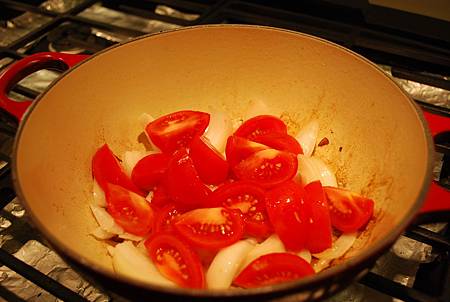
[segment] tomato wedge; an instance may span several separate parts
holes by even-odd
[[[228,175],[229,169],[229,164],[224,158],[209,142],[206,138],[202,137],[195,137],[192,141],[190,145],[190,150],[189,154],[193,162],[197,172],[199,176],[202,181],[208,184],[212,184],[216,185],[221,183],[225,181]]]
[[[174,226],[179,235],[195,247],[211,250],[217,250],[232,244],[240,239],[243,234],[243,220],[238,212],[226,209],[221,207],[215,208],[203,208],[190,211],[183,214],[176,220]]]
[[[234,135],[228,138],[225,151],[227,160],[231,167],[233,167],[256,152],[262,150],[269,149],[269,147],[265,145],[251,141],[245,138]]]
[[[172,231],[173,229],[172,223],[174,222],[176,218],[180,216],[184,211],[183,211],[173,203],[171,203],[166,205],[157,211],[156,214],[154,221],[153,232],[168,231]]]
[[[220,206],[230,209],[239,210],[243,216],[245,233],[250,236],[260,238],[264,238],[271,234],[272,230],[265,207],[265,191],[255,183],[244,181],[238,181],[225,184],[219,187],[208,196],[208,204]]]
[[[251,118],[246,121],[236,130],[235,135],[246,138],[252,140],[260,136],[266,135],[270,133],[276,133],[287,134],[287,128],[284,122],[280,119],[274,116],[268,115],[260,115],[255,117]]]
[[[167,170],[170,157],[168,155],[161,153],[147,155],[138,161],[132,171],[131,178],[134,184],[144,191],[150,191],[161,179]]]
[[[344,233],[353,232],[358,230],[365,226],[373,215],[374,204],[373,200],[369,199],[347,190],[333,187],[324,187],[325,194],[326,194],[330,211],[331,223],[335,228]]]
[[[314,274],[314,271],[310,264],[300,257],[296,255],[288,253],[270,253],[272,254],[267,254],[260,257],[251,262],[235,279],[233,283],[238,286],[244,288],[252,288],[266,286],[299,279]]]
[[[167,171],[167,177],[165,183],[168,195],[175,203],[184,206],[193,208],[200,207],[204,207],[208,195],[211,191],[206,185],[202,183],[194,166],[193,162],[185,148],[183,148],[175,152],[169,163]]]
[[[308,201],[306,198],[304,190],[299,185],[292,181],[288,181],[266,192],[266,197],[265,202],[270,221],[274,229],[287,249],[295,251],[299,251],[306,247],[306,243],[308,236],[308,223],[310,210]]]
[[[154,187],[153,191],[153,195],[151,201],[151,205],[160,208],[172,202],[172,201],[168,194],[164,184],[163,183],[159,183],[158,185]]]
[[[153,234],[145,242],[145,246],[150,256],[160,273],[168,279],[185,288],[205,288],[205,278],[201,262],[197,254],[185,243],[170,233],[164,232]]]
[[[114,218],[115,222],[121,226],[126,232],[139,236],[144,236],[151,230],[154,218],[154,213],[148,202],[141,196],[118,185],[108,183],[105,195],[106,199],[108,213]]]
[[[287,134],[277,133],[270,133],[268,134],[259,136],[253,139],[254,141],[268,146],[271,148],[296,154],[303,154],[302,148],[298,141],[293,137]]]
[[[145,195],[131,180],[125,173],[122,168],[119,162],[115,156],[112,152],[106,143],[97,150],[92,159],[92,172],[95,179],[101,188],[106,192],[108,183],[117,184],[140,195]]]
[[[145,129],[152,142],[163,152],[171,153],[180,148],[188,146],[192,139],[196,136],[202,135],[209,124],[210,116],[208,113],[187,110],[185,111],[179,111],[161,117],[149,123]]]
[[[298,163],[297,158],[293,153],[281,151],[273,149],[266,149],[255,153],[235,166],[233,170],[238,179],[252,181],[256,182],[265,188],[270,188],[291,179],[297,172]]]
[[[310,216],[308,230],[308,238],[306,242],[306,248],[312,253],[319,253],[332,246],[332,230],[329,210],[327,201],[320,181],[314,181],[305,186],[304,189],[311,206]]]

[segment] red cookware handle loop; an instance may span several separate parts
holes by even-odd
[[[419,213],[423,216],[423,214],[427,214],[441,212],[450,212],[450,191],[446,189],[441,186],[435,181],[433,181],[428,192],[425,202],[421,209]],[[427,122],[431,132],[434,138],[439,134],[445,132],[450,132],[450,118],[440,115],[425,111],[424,112],[424,116]]]
[[[82,60],[86,59],[88,55],[69,54],[53,52],[41,52],[26,57],[14,63],[3,72],[0,75],[0,107],[4,109],[16,117],[20,121],[24,113],[31,103],[33,101],[14,101],[8,97],[8,92],[21,80],[33,73],[39,70],[46,69],[54,70],[62,72],[72,67]]]

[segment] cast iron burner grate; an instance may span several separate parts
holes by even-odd
[[[28,12],[47,17],[49,21],[33,29],[7,45],[0,46],[0,61],[7,60],[4,65],[33,53],[52,50],[92,54],[117,42],[122,39],[106,39],[93,33],[93,29],[100,29],[121,37],[134,37],[147,33],[142,30],[120,26],[87,18],[80,13],[95,4],[100,4],[107,8],[136,16],[182,26],[216,23],[235,23],[268,25],[300,31],[328,39],[353,50],[381,65],[390,65],[392,76],[450,90],[450,38],[444,34],[450,32],[450,23],[368,4],[367,1],[353,1],[352,6],[344,6],[333,1],[308,1],[297,5],[277,1],[237,1],[217,0],[199,1],[189,0],[105,1],[89,0],[72,1],[76,4],[62,12],[48,10],[39,5],[44,1],[20,1],[0,0],[1,27],[7,27],[8,20],[23,13]],[[408,287],[370,271],[359,283],[396,298],[411,302],[450,301],[450,226],[437,234],[420,226],[411,226],[404,235],[415,240],[431,245],[437,256],[434,261],[420,265],[413,288]],[[65,301],[85,301],[83,297],[13,256],[14,247],[4,245],[0,250],[0,262],[56,297]],[[11,178],[11,150],[18,122],[4,112],[0,112],[0,171],[0,204],[3,215],[11,215],[3,209],[15,198]],[[435,137],[436,151],[442,154],[442,167],[438,181],[444,187],[450,188],[450,133]],[[190,20],[154,13],[157,5],[165,5],[199,16]],[[431,105],[417,100],[418,104],[426,111],[439,115],[450,117],[450,109]],[[12,91],[28,99],[35,98],[40,92],[17,84]],[[412,33],[399,22],[393,22],[392,16],[427,26]],[[25,301],[6,288],[0,285],[0,296],[9,301]],[[29,233],[30,239],[42,240],[26,222],[20,224],[21,232]],[[430,222],[448,221],[448,216],[440,217],[429,217]]]

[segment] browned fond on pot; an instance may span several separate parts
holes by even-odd
[[[136,140],[142,130],[137,120],[141,113],[146,112],[154,116],[182,109],[209,110],[221,108],[238,118],[251,100],[261,100],[284,115],[293,132],[313,118],[319,119],[320,125],[319,139],[326,136],[331,144],[317,149],[316,154],[327,162],[336,173],[340,183],[353,191],[365,193],[376,201],[377,220],[361,253],[368,251],[374,243],[387,237],[413,209],[427,177],[428,154],[427,139],[417,113],[410,99],[390,80],[370,63],[342,48],[312,37],[277,29],[240,26],[214,26],[185,29],[140,39],[98,54],[67,74],[45,93],[26,119],[17,141],[15,173],[20,192],[39,227],[47,234],[52,242],[84,263],[101,270],[113,270],[104,243],[96,240],[88,234],[96,225],[88,207],[92,195],[91,158],[96,149],[106,141],[118,156],[126,150],[144,148]]]

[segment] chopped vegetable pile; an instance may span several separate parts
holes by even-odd
[[[127,151],[120,162],[106,143],[92,157],[92,171],[94,178],[94,203],[90,206],[99,226],[91,235],[108,243],[108,250],[117,273],[158,285],[195,288],[225,289],[230,287],[253,288],[289,281],[312,275],[329,266],[332,260],[344,255],[352,245],[359,231],[363,230],[373,215],[374,201],[338,187],[334,173],[321,159],[312,155],[316,146],[319,126],[317,121],[310,122],[294,137],[288,134],[287,126],[280,118],[270,115],[256,115],[246,120],[233,131],[232,121],[223,113],[209,113],[185,110],[172,113],[153,119],[146,115],[147,122],[144,130],[153,148],[147,152]]]

